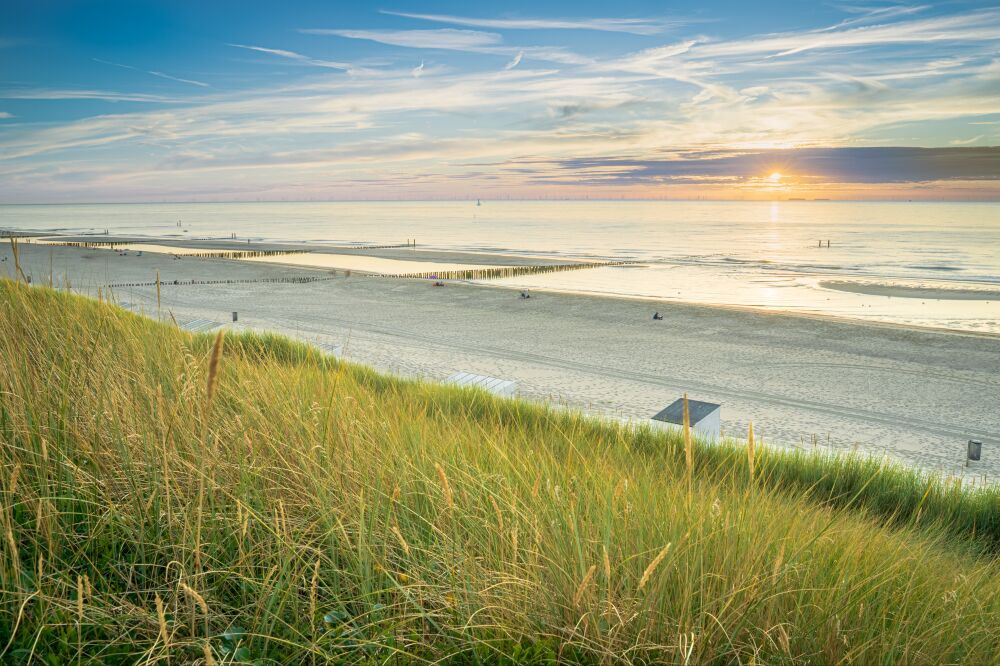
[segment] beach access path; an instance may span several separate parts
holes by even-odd
[[[750,420],[766,442],[811,446],[813,441],[843,450],[855,447],[876,454],[886,453],[929,469],[991,477],[1000,474],[1000,338],[717,307],[538,292],[526,300],[508,289],[451,282],[435,288],[429,280],[396,279],[296,268],[283,265],[215,259],[173,258],[168,255],[48,246],[21,243],[21,263],[36,284],[47,284],[51,269],[56,286],[68,282],[75,291],[92,295],[109,284],[151,282],[160,271],[163,310],[180,322],[198,320],[203,328],[214,325],[279,332],[310,342],[343,347],[345,359],[404,376],[441,380],[460,370],[514,380],[522,397],[555,402],[613,418],[645,420],[685,392],[693,399],[722,403],[722,433],[742,437]],[[115,287],[114,298],[134,311],[156,315],[156,287]],[[964,469],[966,440],[984,441],[984,460],[973,468]],[[10,245],[0,243],[0,275],[13,276]],[[426,253],[430,261],[461,261],[452,253]],[[324,277],[309,283],[261,282],[257,280]],[[414,251],[388,250],[375,256],[414,258]],[[172,284],[176,281],[249,281],[217,284]],[[498,263],[476,253],[476,263]],[[656,309],[665,316],[661,322],[651,320]]]

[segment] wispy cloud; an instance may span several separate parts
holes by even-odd
[[[741,56],[759,54],[766,54],[772,57],[781,57],[813,50],[839,49],[853,47],[910,43],[927,43],[947,41],[977,42],[1000,40],[1000,10],[989,9],[958,15],[942,16],[844,29],[839,26],[804,32],[779,34],[708,44],[699,47],[699,53],[708,56]]]
[[[93,57],[93,61],[100,63],[147,74],[161,78],[202,87],[210,87],[209,84],[194,80],[177,77],[161,72],[141,69],[130,65],[108,61]]]
[[[4,112],[0,111],[0,119],[9,119],[14,117],[13,114],[12,114],[8,112]]]
[[[211,86],[207,83],[194,80],[177,77],[153,70],[151,70],[146,72],[154,76],[166,79],[189,84],[201,87],[209,87]]]
[[[920,7],[895,7],[851,8],[845,21],[793,32],[752,35],[727,24],[725,38],[691,33],[668,39],[563,34],[579,53],[561,46],[514,44],[505,29],[544,29],[533,19],[495,19],[521,25],[454,23],[471,29],[411,30],[311,29],[302,32],[345,39],[293,50],[248,44],[230,45],[284,65],[279,81],[208,91],[189,89],[167,96],[117,92],[95,85],[75,90],[7,85],[0,99],[126,101],[156,104],[137,108],[63,104],[82,113],[71,120],[27,121],[28,105],[1,103],[19,116],[0,131],[0,197],[40,200],[55,192],[74,199],[231,194],[235,196],[383,196],[395,190],[445,196],[503,186],[512,195],[552,187],[569,196],[580,187],[644,188],[646,193],[676,186],[742,187],[783,159],[782,173],[797,174],[802,182],[905,183],[966,179],[998,197],[999,153],[977,147],[999,143],[1000,9],[934,15]],[[367,59],[351,59],[360,44],[346,40],[366,40],[386,47],[366,47]],[[940,147],[956,152],[880,147],[902,145]],[[335,61],[317,58],[297,50],[337,54]],[[406,14],[407,18],[441,19],[435,14]],[[462,57],[467,52],[495,58]]]
[[[827,31],[845,27],[856,26],[919,13],[930,9],[930,5],[906,5],[901,4],[879,7],[842,5],[837,8],[843,11],[855,15],[829,27],[817,31]]]
[[[657,19],[627,18],[556,19],[526,18],[513,19],[491,18],[475,18],[450,15],[413,13],[382,10],[382,14],[449,24],[494,29],[535,30],[550,30],[557,29],[602,31],[628,33],[642,35],[655,35],[669,28],[681,25],[681,21],[669,21]]]
[[[681,65],[675,58],[687,53],[697,44],[699,40],[686,40],[686,41],[645,49],[620,58],[611,60],[600,66],[605,69],[617,69],[657,75],[664,74],[676,74]]]
[[[424,49],[465,50],[500,45],[503,39],[499,34],[479,31],[450,29],[429,30],[359,30],[337,29],[303,29],[299,31],[305,34],[338,36],[353,39],[369,40],[388,45]]]
[[[300,29],[303,34],[323,35],[371,41],[387,45],[409,48],[468,52],[500,56],[510,58],[525,57],[537,60],[577,65],[594,63],[592,59],[559,47],[545,46],[530,46],[520,47],[504,45],[502,36],[496,33],[468,30],[445,29],[425,30],[360,30],[338,29]]]
[[[228,46],[254,51],[297,61],[302,63],[320,67],[345,71],[350,71],[356,68],[349,63],[318,59],[288,50],[241,44],[229,43]]]
[[[179,103],[179,99],[157,95],[138,93],[122,93],[111,91],[79,89],[11,89],[7,90],[0,90],[0,99],[43,100],[79,100],[86,99],[113,102]]]

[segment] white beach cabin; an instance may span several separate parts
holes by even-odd
[[[691,427],[696,437],[708,441],[719,441],[721,433],[721,404],[711,403],[688,399],[689,416]],[[680,430],[683,426],[683,398],[677,400],[651,418],[651,422],[654,427],[669,430],[675,429]]]
[[[464,372],[458,372],[448,377],[445,381],[455,385],[480,388],[500,396],[511,396],[516,392],[517,384],[513,381],[507,380]]]
[[[341,359],[343,355],[343,346],[324,342],[313,342],[314,346],[321,350],[322,353],[337,359]]]

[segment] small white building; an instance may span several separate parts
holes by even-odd
[[[177,321],[179,328],[190,332],[197,333],[208,332],[222,326],[222,323],[204,318],[194,318],[190,319],[183,319]]]
[[[517,384],[513,381],[507,380],[464,372],[458,372],[448,377],[445,382],[461,386],[480,388],[500,396],[511,396],[516,392]]]
[[[711,403],[688,399],[688,408],[691,428],[696,438],[708,441],[719,441],[721,433],[721,404]],[[657,428],[672,430],[681,430],[683,426],[683,398],[677,400],[651,418],[651,424]]]
[[[323,354],[337,359],[341,359],[343,355],[343,346],[325,342],[314,342],[314,346],[320,349]]]

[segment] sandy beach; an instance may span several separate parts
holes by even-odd
[[[843,450],[855,447],[876,454],[884,453],[926,468],[991,477],[1000,471],[1000,337],[945,332],[717,307],[538,292],[526,301],[509,289],[452,282],[436,289],[427,281],[378,277],[264,263],[128,252],[21,244],[21,264],[34,283],[65,285],[88,295],[111,284],[148,283],[161,274],[163,307],[181,324],[194,320],[240,329],[274,330],[314,343],[343,346],[345,358],[404,376],[440,380],[461,370],[517,381],[521,397],[557,402],[613,418],[646,419],[686,392],[694,399],[722,403],[723,434],[743,435],[750,420],[766,442],[810,446],[813,441]],[[499,255],[386,249],[353,251],[386,260],[486,265],[538,264],[538,260]],[[155,313],[154,287],[119,287],[113,293],[122,305],[138,312]],[[965,444],[969,438],[984,441],[984,461],[967,470],[964,466]],[[14,275],[9,243],[0,246],[0,275]],[[252,280],[321,276],[328,279],[303,284],[256,282]],[[655,309],[665,316],[661,322],[651,320]],[[233,283],[182,284],[191,280]]]

